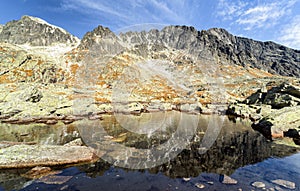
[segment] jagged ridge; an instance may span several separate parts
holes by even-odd
[[[214,28],[208,30],[198,31],[193,27],[181,26],[167,26],[160,31],[158,30],[151,30],[148,32],[128,32],[124,34],[121,33],[118,37],[119,44],[125,44],[130,47],[143,44],[153,44],[161,48],[168,47],[179,50],[184,50],[197,58],[208,58],[217,60],[222,64],[233,64],[248,67],[257,68],[273,74],[277,74],[287,76],[300,77],[300,51],[291,49],[282,45],[277,44],[273,42],[262,42],[246,38],[234,36],[224,29]],[[99,39],[116,39],[117,37],[107,28],[100,26],[88,33],[83,38],[79,46],[80,48],[89,49],[94,45],[98,43],[101,43]],[[139,49],[143,49],[143,47],[139,45]],[[145,52],[145,50],[140,50],[140,52]],[[150,54],[150,52],[145,54]]]

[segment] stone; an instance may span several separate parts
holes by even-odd
[[[83,146],[71,146],[49,145],[13,145],[13,146],[2,148],[0,150],[0,169],[19,168],[25,168],[39,166],[48,166],[63,165],[80,163],[87,162],[92,162],[98,159],[98,158],[94,153],[93,149]]]
[[[72,141],[71,141],[68,143],[64,144],[64,146],[82,146],[83,144],[82,140],[80,139],[82,138],[77,138],[79,139],[76,139]]]
[[[55,120],[48,120],[44,123],[48,125],[53,125],[57,123],[59,121]]]
[[[283,187],[286,188],[290,189],[294,189],[296,188],[296,184],[293,182],[281,179],[275,179],[277,180],[272,180],[271,182],[278,185]]]
[[[41,182],[47,184],[59,184],[57,185],[63,184],[70,180],[70,179],[74,177],[70,176],[61,176],[53,175],[49,175],[38,179],[37,182]]]
[[[220,175],[219,179],[221,183],[230,185],[234,185],[238,183],[238,181],[226,175]]]
[[[195,186],[200,189],[206,188],[205,187],[205,185],[200,183],[196,183]]]
[[[51,171],[53,170],[49,167],[37,166],[33,168],[21,176],[32,179],[40,178],[40,177],[55,173],[58,173],[54,171]]]
[[[256,181],[258,182],[254,182],[251,184],[253,187],[260,188],[265,188],[266,184],[265,186],[265,183],[261,182]]]
[[[186,182],[190,181],[191,178],[184,178],[182,179]]]

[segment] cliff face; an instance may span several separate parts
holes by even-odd
[[[273,42],[262,42],[240,37],[236,37],[230,34],[223,29],[210,29],[210,30],[202,32],[202,37],[204,42],[211,43],[208,47],[213,54],[219,56],[221,61],[228,62],[233,64],[237,64],[246,67],[248,66],[264,70],[274,74],[277,74],[285,76],[289,76],[300,77],[300,51],[291,49],[287,47],[277,44]]]
[[[19,20],[11,21],[4,25],[2,31],[0,27],[0,42],[5,42],[13,44],[28,44],[34,46],[48,46],[57,43],[63,43],[67,44],[78,43],[79,39],[66,31],[56,26],[52,25],[41,19],[34,17],[28,16],[24,16]]]

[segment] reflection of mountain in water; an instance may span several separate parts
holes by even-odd
[[[296,148],[283,145],[278,145],[269,141],[260,134],[251,129],[249,126],[240,122],[233,123],[227,119],[225,119],[222,129],[217,139],[211,148],[205,154],[199,154],[201,142],[206,131],[207,125],[211,116],[200,116],[194,115],[194,117],[199,119],[199,125],[190,145],[177,156],[169,162],[163,164],[149,169],[149,173],[156,173],[160,172],[172,178],[185,177],[195,177],[204,172],[230,175],[238,168],[250,164],[258,163],[259,162],[270,157],[281,157],[290,155],[296,152]],[[133,147],[135,145],[139,147],[151,148],[151,145],[155,145],[159,140],[163,142],[167,140],[161,140],[171,137],[169,136],[163,136],[166,131],[162,131],[150,138],[143,135],[137,135],[121,127],[113,117],[108,119],[103,119],[115,123],[108,123],[111,124],[115,124],[109,127],[109,135],[119,137],[117,136],[127,134],[120,142],[125,145]],[[112,166],[111,165],[101,160],[93,168],[87,167],[80,168],[91,176],[101,175]],[[106,155],[114,157],[121,155],[122,153],[107,151],[110,149],[104,148]],[[124,159],[131,160],[123,156]]]
[[[251,129],[249,124],[244,124],[239,121],[233,123],[226,118],[217,139],[209,150],[203,154],[199,154],[200,145],[207,130],[207,126],[212,116],[189,115],[192,120],[196,119],[199,121],[197,130],[191,140],[191,143],[178,155],[170,161],[155,167],[146,170],[154,175],[161,173],[171,178],[182,177],[196,177],[205,172],[231,175],[237,168],[250,164],[256,163],[273,156],[280,157],[290,155],[296,152],[295,148],[282,145],[277,145],[267,140],[260,134]],[[168,113],[144,114],[140,116],[122,116],[116,117],[110,116],[104,117],[103,121],[78,121],[77,127],[82,136],[93,135],[97,138],[108,136],[103,141],[104,146],[102,148],[106,156],[115,157],[121,154],[116,151],[112,151],[113,146],[106,144],[105,140],[109,138],[119,144],[122,144],[128,147],[145,149],[157,146],[166,142],[175,133],[179,117],[179,112],[166,112]],[[20,175],[26,172],[26,168],[22,170],[4,170],[0,171],[1,186],[8,190],[19,189],[27,184],[28,180]],[[149,136],[133,133],[128,130],[121,127],[119,122],[124,123],[128,117],[137,119],[137,124],[149,123],[160,124],[159,128],[155,127],[157,132]],[[94,177],[98,176],[105,177],[107,173],[111,171],[113,165],[100,159],[97,163],[82,165],[77,167],[81,172],[85,172],[87,176]],[[101,124],[106,133],[100,134],[92,131],[92,127]],[[63,169],[63,173],[72,174],[75,168]],[[126,169],[123,176],[131,176],[129,172],[134,170]],[[88,131],[81,131],[81,126]],[[189,130],[187,126],[192,123],[184,123]],[[187,133],[190,131],[181,131],[181,133]],[[76,169],[74,176],[79,173]],[[77,131],[74,123],[73,129]],[[139,170],[142,174],[145,170]],[[132,127],[132,131],[137,127]],[[108,180],[113,181],[108,176]]]

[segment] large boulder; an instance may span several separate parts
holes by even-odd
[[[300,105],[300,87],[290,84],[284,83],[280,85],[273,87],[267,91],[263,91],[263,89],[259,89],[258,91],[254,93],[243,102],[250,105],[255,104],[263,104],[270,105],[275,109],[282,109],[280,108],[295,106]]]

